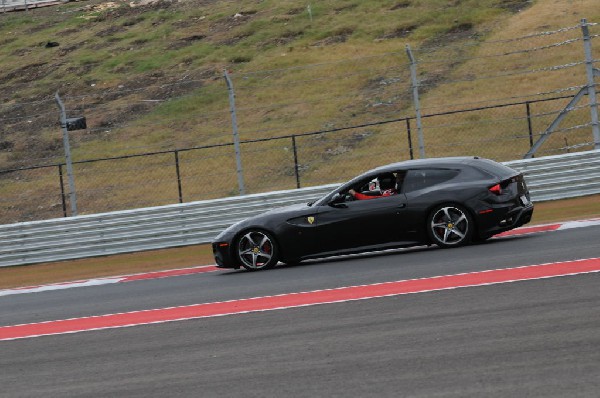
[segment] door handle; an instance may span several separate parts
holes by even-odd
[[[406,208],[406,204],[404,203],[401,204],[397,207],[399,208],[403,209],[401,208]]]

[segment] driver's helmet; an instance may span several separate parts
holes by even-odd
[[[394,189],[395,187],[395,183],[396,179],[394,175],[392,173],[388,173],[380,176],[378,178],[379,183],[379,187],[382,192],[387,190]]]

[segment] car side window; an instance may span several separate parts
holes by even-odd
[[[412,170],[409,170],[406,175],[403,186],[403,192],[407,193],[410,192],[426,188],[451,180],[459,174],[459,170],[445,169],[416,169]]]
[[[364,179],[354,184],[352,188],[348,190],[348,194],[344,198],[345,201],[361,200],[378,199],[393,196],[400,192],[401,187],[405,174],[404,170],[383,172]]]

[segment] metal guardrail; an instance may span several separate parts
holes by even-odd
[[[14,224],[0,225],[0,267],[97,256],[206,243],[228,226],[242,219],[262,212],[268,209],[290,204],[303,203],[316,199],[334,189],[338,184],[243,196],[149,208]],[[506,162],[505,164],[524,173],[534,202],[600,193],[600,151],[590,151],[571,154]]]
[[[0,0],[0,12],[6,12],[32,9],[42,7],[57,5],[70,1],[71,0]]]
[[[522,172],[525,176],[533,201],[547,201],[588,195],[600,193],[600,150],[581,152],[563,155],[550,156],[541,158],[518,160],[503,163],[506,165]]]
[[[0,266],[19,265],[147,250],[206,243],[228,226],[240,220],[262,212],[268,209],[296,203],[305,203],[318,198],[335,188],[337,184],[324,186],[241,196],[214,200],[164,206],[48,220],[0,225]]]

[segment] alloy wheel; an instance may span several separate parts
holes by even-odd
[[[276,264],[277,260],[275,257],[275,247],[273,241],[267,233],[259,231],[249,231],[240,238],[238,245],[238,256],[243,267],[250,270],[257,270],[270,268]]]
[[[442,246],[457,246],[467,242],[469,238],[471,225],[470,218],[465,211],[455,206],[445,206],[439,208],[434,212],[430,222],[430,232],[435,241]]]

